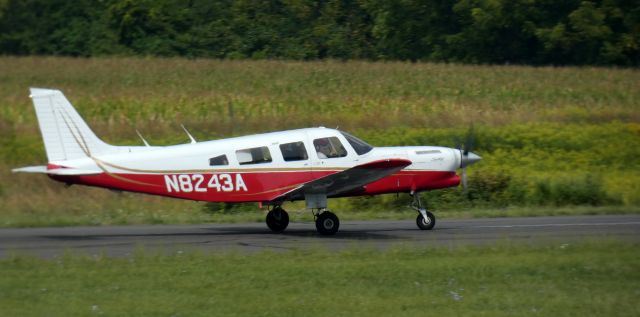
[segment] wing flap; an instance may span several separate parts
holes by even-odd
[[[272,201],[280,201],[298,199],[303,198],[305,194],[324,194],[328,196],[334,196],[352,191],[383,178],[396,172],[413,163],[406,159],[385,159],[367,163],[353,167],[343,171],[322,177],[318,179],[308,182],[288,192],[273,198]]]

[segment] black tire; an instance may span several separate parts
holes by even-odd
[[[277,207],[268,212],[266,219],[266,223],[269,228],[274,232],[279,233],[284,231],[287,227],[289,223],[289,217],[287,212],[283,208]]]
[[[429,217],[428,221],[425,221],[422,215],[420,213],[416,219],[416,223],[418,227],[422,230],[432,230],[436,223],[436,219],[434,215],[430,212],[428,211],[426,212],[428,219]]]
[[[340,223],[337,216],[331,212],[326,211],[318,215],[315,222],[318,233],[325,235],[334,235],[338,231]]]

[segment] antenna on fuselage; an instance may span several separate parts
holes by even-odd
[[[150,147],[149,143],[146,140],[137,129],[135,130],[137,134],[141,139],[146,147]]]
[[[194,144],[198,142],[195,139],[189,132],[183,124],[181,124],[181,126],[190,139],[191,140],[191,144]]]

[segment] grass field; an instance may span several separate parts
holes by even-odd
[[[492,247],[417,249],[398,248],[382,252],[372,250],[352,249],[336,253],[322,250],[251,254],[205,254],[177,251],[172,255],[155,255],[140,251],[130,258],[87,257],[70,254],[56,260],[43,260],[22,256],[17,256],[0,260],[0,308],[4,316],[72,316],[83,315],[128,316],[427,316],[637,316],[640,312],[640,245],[613,241],[592,241],[574,245],[565,244],[541,246],[512,245],[505,243]]]
[[[217,209],[205,204],[77,187],[68,188],[36,175],[13,175],[10,168],[45,163],[46,159],[28,92],[29,87],[61,88],[100,137],[114,144],[141,144],[134,131],[138,128],[152,144],[174,144],[188,141],[179,126],[182,122],[200,140],[300,127],[317,126],[339,127],[352,132],[375,145],[459,145],[469,126],[473,123],[479,153],[484,160],[470,169],[470,190],[464,194],[459,188],[427,193],[430,208],[452,216],[472,216],[540,209],[553,211],[557,207],[577,213],[636,212],[640,205],[640,101],[640,71],[635,69],[449,65],[444,64],[344,62],[230,61],[142,58],[105,58],[83,59],[43,57],[0,57],[0,226],[136,223],[178,223],[263,218],[259,212],[249,215],[241,213],[255,207]],[[398,217],[409,198],[392,196],[336,200],[330,207],[357,217]]]

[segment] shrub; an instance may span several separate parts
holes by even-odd
[[[622,203],[618,198],[610,197],[606,192],[602,184],[602,178],[598,176],[590,174],[580,176],[569,176],[561,178],[540,180],[536,182],[533,193],[529,200],[532,204],[561,206],[572,205],[586,205],[597,206],[609,204],[620,204]]]

